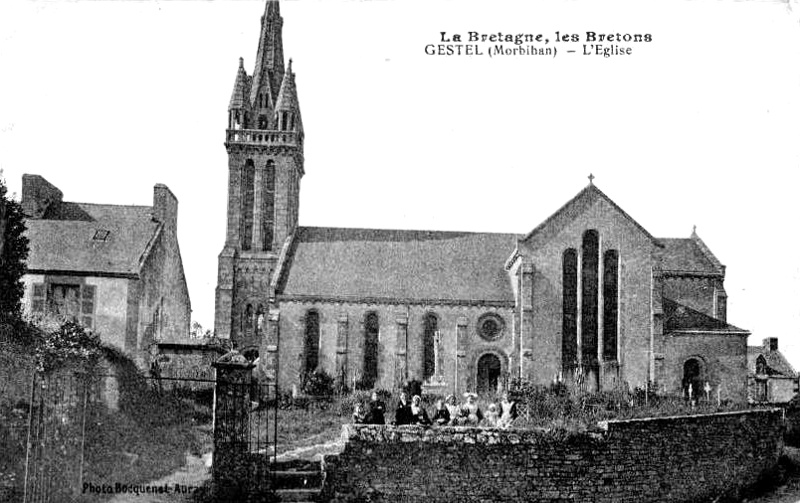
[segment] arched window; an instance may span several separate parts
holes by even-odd
[[[250,250],[252,243],[253,213],[254,201],[254,180],[255,170],[253,161],[248,159],[245,164],[242,174],[242,183],[241,187],[242,201],[241,228],[241,246],[242,250]]]
[[[275,164],[273,160],[269,160],[266,164],[265,173],[265,193],[263,199],[264,208],[263,209],[263,221],[262,234],[263,240],[262,249],[268,251],[272,250],[273,246],[275,209]]]
[[[577,323],[578,315],[577,311],[578,265],[577,249],[571,248],[564,251],[562,262],[562,367],[569,369],[577,365]]]
[[[320,336],[319,315],[318,311],[314,310],[310,310],[306,313],[305,322],[304,351],[304,371],[307,373],[313,372],[318,367],[319,361],[319,340]]]
[[[582,251],[581,290],[581,339],[582,361],[584,365],[594,366],[597,362],[598,326],[598,274],[599,252],[599,238],[597,230],[588,230],[583,234]]]
[[[282,111],[281,114],[281,119],[280,130],[283,131],[287,130],[287,122],[288,114],[286,111]]]
[[[767,363],[765,358],[763,355],[759,355],[756,360],[756,375],[768,375],[767,367]]]
[[[263,305],[259,304],[256,311],[255,322],[255,327],[254,331],[256,336],[263,335],[265,324],[265,315]]]
[[[435,351],[434,347],[436,334],[438,330],[438,319],[436,315],[432,313],[428,313],[424,316],[423,323],[423,379],[427,379],[433,376],[436,370],[435,365]]]
[[[378,377],[378,349],[379,319],[377,313],[371,312],[365,316],[364,327],[365,332],[364,351],[363,374],[363,380],[369,388],[373,387]]]
[[[617,350],[618,328],[618,285],[619,267],[618,252],[615,250],[609,250],[604,253],[603,266],[603,360],[618,360]]]

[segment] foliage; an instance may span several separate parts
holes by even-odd
[[[319,397],[329,397],[333,395],[334,391],[334,380],[324,369],[318,369],[305,375],[303,381],[301,389],[304,394]]]
[[[21,301],[24,289],[21,279],[25,271],[25,265],[29,251],[28,240],[24,233],[26,229],[21,205],[7,196],[7,187],[4,180],[0,177],[0,293],[0,321],[20,319],[21,312]]]
[[[100,338],[90,330],[71,320],[66,320],[54,330],[44,333],[40,342],[37,346],[35,351],[38,371],[49,371],[68,363],[75,363],[87,369],[95,365],[102,351]]]

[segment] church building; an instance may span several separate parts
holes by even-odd
[[[229,107],[226,141],[229,175],[226,242],[219,256],[215,324],[216,336],[230,338],[239,350],[255,359],[268,379],[277,379],[283,390],[300,383],[304,375],[319,368],[352,386],[394,389],[409,379],[421,380],[428,392],[494,391],[516,377],[544,385],[559,380],[593,390],[651,386],[668,393],[719,394],[720,398],[745,401],[747,386],[747,332],[727,323],[725,268],[694,231],[686,238],[657,238],[648,232],[591,181],[560,209],[525,234],[305,227],[298,225],[300,182],[305,173],[303,157],[304,134],[294,73],[284,63],[279,2],[268,0],[263,18],[254,72],[248,76],[241,58]]]

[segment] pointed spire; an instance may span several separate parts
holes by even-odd
[[[270,91],[273,103],[277,97],[276,93],[283,79],[284,67],[282,40],[282,26],[283,22],[280,12],[278,0],[267,0],[265,8],[265,12],[261,19],[261,30],[253,79],[253,84],[250,95],[251,106],[255,106],[260,91],[266,88]]]
[[[229,106],[229,110],[234,109],[238,109],[249,108],[249,90],[250,80],[244,68],[243,58],[239,57],[239,65]]]
[[[292,70],[292,61],[290,58],[288,66],[283,79],[275,106],[275,112],[279,120],[275,122],[280,124],[280,114],[287,111],[292,117],[290,123],[293,127],[284,126],[280,129],[301,131],[303,130],[294,72]]]

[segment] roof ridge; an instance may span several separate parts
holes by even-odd
[[[85,205],[98,206],[128,208],[145,208],[152,209],[153,205],[142,205],[124,204],[102,203],[96,203],[73,201],[62,201],[61,204],[67,203],[68,204],[78,204]]]
[[[379,228],[353,227],[338,227],[316,226],[298,226],[298,229],[309,229],[332,230],[368,231],[404,232],[423,232],[449,234],[491,235],[494,236],[504,236],[519,237],[523,234],[515,233],[485,232],[475,231],[442,230],[420,229]]]

